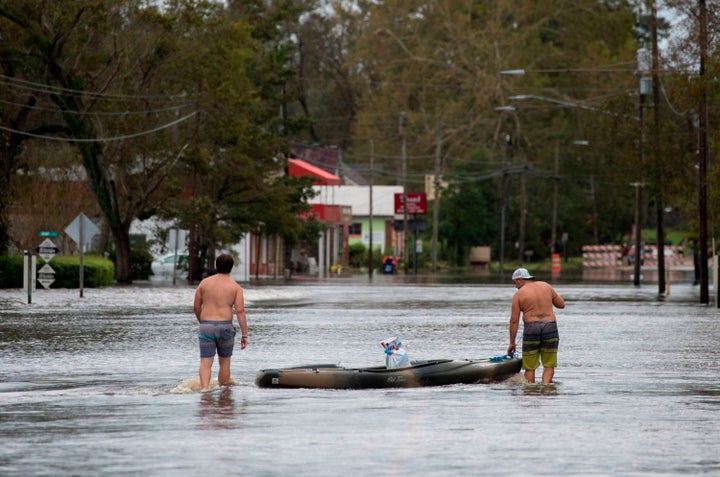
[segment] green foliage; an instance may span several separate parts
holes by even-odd
[[[349,246],[349,266],[356,269],[363,269],[367,270],[369,250],[362,242],[355,242]],[[380,270],[382,265],[382,259],[384,255],[382,253],[379,246],[373,246],[373,262],[372,266],[374,270]],[[387,250],[385,255],[392,254],[392,252],[387,252]]]
[[[366,267],[368,263],[368,249],[364,244],[360,242],[356,242],[349,246],[349,263],[351,267],[355,268],[359,268]]]
[[[94,256],[84,256],[83,266],[84,274],[83,278],[84,286],[89,288],[113,285],[114,267],[111,261],[102,257]],[[55,280],[50,288],[79,288],[79,257],[73,256],[56,256],[50,262],[50,266],[55,270]],[[24,256],[0,256],[0,288],[23,288]],[[38,270],[46,262],[41,258],[37,259]]]
[[[6,135],[0,146],[0,253],[9,242],[9,205],[13,203],[13,179],[19,169],[29,170],[24,143],[46,134],[72,140],[116,245],[118,281],[146,275],[147,258],[130,251],[128,232],[132,218],[158,214],[194,231],[192,249],[201,258],[248,233],[277,234],[291,244],[315,234],[323,225],[297,218],[307,211],[308,185],[282,177],[283,159],[292,141],[305,140],[342,146],[345,158],[368,164],[372,147],[376,180],[396,184],[401,137],[407,147],[409,190],[419,190],[425,175],[434,169],[436,144],[441,143],[442,175],[453,184],[443,201],[441,235],[447,257],[459,265],[465,262],[470,246],[499,242],[499,180],[487,180],[507,165],[506,244],[520,241],[538,255],[549,239],[553,185],[558,185],[557,234],[567,233],[572,254],[584,243],[616,241],[633,227],[633,182],[645,183],[645,201],[657,197],[680,212],[685,223],[697,229],[696,133],[690,114],[677,112],[697,110],[700,96],[708,93],[710,124],[718,123],[717,54],[708,57],[707,79],[669,70],[675,65],[697,64],[696,21],[686,22],[688,42],[671,45],[668,64],[661,65],[664,99],[660,105],[646,105],[644,151],[639,151],[636,49],[649,41],[648,18],[636,18],[636,2],[582,0],[442,1],[331,2],[334,13],[318,9],[319,1],[169,1],[165,2],[56,0],[51,2],[1,2],[0,9],[2,97],[5,101],[0,116]],[[717,168],[708,175],[710,204],[720,205]],[[591,147],[581,153],[572,146],[575,139],[586,139]],[[502,70],[526,68],[528,75],[507,77]],[[92,141],[102,137],[133,137],[123,141]],[[717,37],[712,37],[706,51],[717,52]],[[682,13],[698,16],[688,0]],[[711,25],[717,25],[717,8],[709,11]],[[711,144],[718,144],[717,131],[711,129]]]
[[[153,259],[153,257],[146,247],[140,248],[134,248],[131,251],[131,267],[133,280],[146,280],[153,274],[151,266]]]
[[[132,278],[134,280],[148,280],[152,274],[153,276],[152,265],[153,257],[149,250],[149,245],[144,241],[134,241],[131,245],[131,252],[130,250]],[[111,250],[108,255],[109,260],[116,264],[117,257],[114,250]]]
[[[113,284],[114,274],[114,267],[113,262],[103,257],[95,256],[83,256],[83,280],[84,286],[89,288],[109,286]],[[79,256],[60,256],[54,258],[50,261],[50,265],[55,271],[55,281],[50,288],[79,288]],[[41,258],[38,262],[38,267],[45,263]]]
[[[447,246],[448,260],[459,266],[466,265],[471,247],[481,245],[492,244],[497,240],[499,227],[497,223],[498,211],[495,206],[498,202],[496,181],[491,179],[498,175],[489,168],[486,153],[477,153],[471,159],[457,174],[465,180],[454,184],[442,195],[442,204],[440,210],[440,236]]]
[[[0,289],[11,288],[22,288],[24,259],[24,256],[0,256]]]

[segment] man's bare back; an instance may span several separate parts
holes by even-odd
[[[220,254],[215,261],[217,273],[202,280],[196,290],[193,307],[196,318],[200,324],[198,328],[198,335],[200,355],[200,364],[199,373],[201,389],[205,390],[209,386],[214,356],[218,354],[220,367],[218,374],[218,383],[222,385],[231,383],[231,360],[236,332],[232,325],[233,310],[236,314],[241,334],[240,348],[245,349],[248,344],[248,334],[247,321],[244,304],[243,290],[230,276],[234,261],[230,254]]]
[[[218,274],[208,277],[201,281],[196,291],[194,305],[194,311],[198,321],[214,320],[215,321],[232,321],[233,317],[233,304],[235,307],[235,311],[238,317],[238,321],[242,325],[242,319],[245,315],[243,293],[242,288],[227,274]]]
[[[538,281],[524,268],[519,268],[513,272],[512,279],[517,290],[513,296],[509,327],[509,335],[510,341],[506,352],[511,356],[516,350],[516,336],[518,331],[520,316],[525,324],[523,335],[523,354],[522,358],[526,381],[535,382],[535,370],[541,362],[543,366],[542,383],[548,383],[552,382],[557,361],[557,352],[559,341],[559,334],[557,329],[556,318],[553,307],[564,308],[565,303],[562,297],[546,282]]]
[[[554,321],[555,317],[553,306],[563,309],[565,305],[563,300],[554,290],[550,285],[544,282],[526,281],[523,285],[516,293],[513,299],[512,308],[512,315],[515,316],[522,311],[522,318],[525,323],[537,321]]]

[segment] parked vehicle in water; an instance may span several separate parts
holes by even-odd
[[[151,267],[154,276],[166,277],[172,277],[175,259],[177,259],[177,264],[175,267],[175,271],[176,275],[187,272],[188,268],[188,254],[176,254],[172,253],[161,257],[157,259],[153,260]]]

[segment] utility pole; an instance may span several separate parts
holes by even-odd
[[[636,189],[635,233],[635,242],[634,273],[633,282],[635,286],[640,286],[641,265],[644,253],[642,241],[642,190],[643,186],[642,179],[642,173],[644,166],[644,147],[645,137],[644,125],[645,97],[648,92],[647,87],[648,80],[647,73],[649,67],[647,59],[647,51],[644,47],[637,51],[638,63],[638,67],[640,75],[639,84],[639,128],[638,153],[640,181],[633,184]]]
[[[433,215],[432,248],[432,271],[437,272],[437,249],[439,222],[440,196],[440,176],[441,154],[441,145],[440,122],[438,121],[436,133],[436,146],[435,167],[433,184],[434,190]]]
[[[699,131],[698,157],[699,203],[699,233],[700,277],[700,304],[709,304],[708,250],[707,235],[707,161],[708,157],[707,130],[708,122],[707,99],[706,66],[708,43],[707,18],[706,0],[698,0],[700,33],[699,38],[700,52],[699,80],[701,84],[701,95],[698,109]],[[718,297],[720,297],[720,291],[716,291]]]
[[[651,3],[652,62],[652,83],[653,105],[653,140],[652,145],[654,169],[655,169],[655,183],[656,221],[658,264],[658,292],[662,297],[666,292],[666,285],[664,247],[665,243],[664,224],[663,177],[663,168],[661,163],[659,143],[660,127],[660,104],[659,81],[658,73],[659,69],[658,51],[657,28],[657,13],[654,0]]]
[[[559,141],[556,139],[555,150],[554,170],[553,181],[553,206],[552,213],[551,236],[551,254],[554,254],[556,250],[556,244],[557,238],[556,234],[557,224],[558,194],[559,170]]]
[[[406,184],[407,168],[406,141],[403,129],[405,114],[401,113],[399,124],[399,130],[401,138],[401,168],[403,192],[403,235],[402,254],[404,266],[404,272],[407,276],[408,270],[408,258],[409,260],[407,243],[408,223],[407,198],[407,182]]]
[[[372,281],[374,265],[373,258],[373,219],[374,221],[373,212],[373,183],[374,161],[374,144],[373,140],[370,140],[370,157],[369,190],[369,216],[368,220],[369,226],[369,234],[368,241],[369,239],[368,260],[368,277],[370,281]]]
[[[507,192],[507,160],[510,138],[509,134],[505,136],[506,143],[503,155],[502,165],[501,188],[501,206],[500,227],[499,268],[499,273],[502,277],[504,274],[505,237],[506,230],[505,221],[506,223]]]
[[[527,205],[527,196],[526,192],[527,176],[527,161],[523,154],[522,159],[522,165],[523,165],[520,177],[521,198],[520,199],[520,225],[518,244],[518,260],[522,263],[524,259],[525,235],[526,227]]]

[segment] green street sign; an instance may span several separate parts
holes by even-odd
[[[56,237],[58,236],[58,232],[54,231],[40,231],[39,234],[40,237]]]

